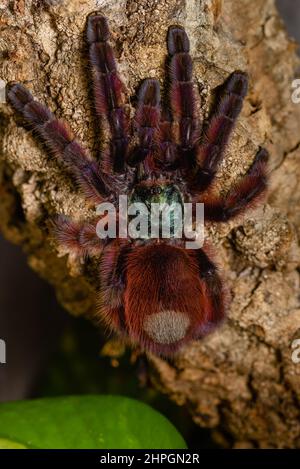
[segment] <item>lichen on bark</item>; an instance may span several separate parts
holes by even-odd
[[[170,24],[181,23],[190,35],[196,85],[201,95],[204,116],[207,116],[214,90],[235,69],[247,70],[250,75],[250,91],[219,174],[218,183],[220,190],[226,190],[249,166],[258,146],[266,146],[271,153],[269,197],[265,205],[241,219],[221,227],[213,227],[208,234],[214,244],[232,296],[227,322],[216,332],[204,340],[190,344],[171,363],[150,356],[152,382],[178,404],[187,406],[197,424],[211,428],[214,436],[221,444],[239,447],[300,447],[300,366],[291,361],[291,342],[300,335],[299,278],[298,268],[300,259],[298,243],[300,224],[300,167],[298,162],[300,150],[300,108],[291,101],[291,85],[299,64],[294,43],[288,39],[272,0],[120,0],[5,1],[0,2],[1,52],[0,77],[6,82],[13,80],[25,83],[39,100],[46,103],[57,115],[68,120],[81,139],[97,154],[99,142],[94,133],[94,121],[89,102],[83,35],[87,14],[99,10],[108,17],[113,32],[112,39],[122,77],[128,91],[128,102],[132,113],[129,96],[134,94],[141,79],[148,76],[160,78],[163,86],[166,30]],[[1,193],[0,216],[2,231],[8,239],[22,245],[31,267],[55,286],[59,300],[73,315],[93,315],[95,302],[96,270],[94,264],[78,265],[75,260],[61,255],[48,235],[47,222],[56,212],[77,217],[90,216],[92,212],[60,166],[43,151],[23,128],[17,126],[11,109],[3,102],[0,121],[1,143],[0,163]]]

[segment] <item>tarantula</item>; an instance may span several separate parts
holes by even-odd
[[[130,200],[155,201],[157,196],[169,201],[176,200],[196,202],[205,202],[205,221],[210,222],[225,222],[241,214],[259,200],[265,191],[267,183],[266,167],[268,155],[265,149],[259,149],[252,164],[246,173],[225,196],[211,195],[213,184],[229,138],[242,107],[243,100],[247,92],[248,80],[246,73],[239,71],[232,73],[222,86],[207,123],[201,126],[196,110],[189,41],[183,26],[170,26],[167,38],[167,90],[164,106],[160,106],[160,85],[157,79],[145,79],[139,88],[135,116],[130,124],[123,102],[124,87],[118,75],[115,58],[109,40],[109,30],[106,18],[97,14],[88,16],[86,34],[96,117],[107,125],[111,135],[109,148],[102,151],[99,159],[93,159],[63,121],[59,120],[44,106],[36,101],[24,86],[13,82],[8,89],[8,98],[15,110],[19,112],[52,154],[62,160],[87,199],[96,205],[106,200],[116,202],[119,194],[127,194]],[[185,249],[184,239],[164,239],[160,236],[154,239],[100,239],[96,232],[97,219],[77,222],[60,214],[55,223],[55,231],[58,242],[70,252],[82,256],[98,256],[100,282],[97,315],[109,328],[143,349],[165,356],[171,355],[192,339],[199,339],[213,329],[225,318],[225,289],[217,268],[210,258],[206,243],[202,249]]]

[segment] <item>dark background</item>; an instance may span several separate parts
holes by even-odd
[[[82,319],[70,318],[57,303],[53,289],[30,270],[26,263],[26,259],[19,247],[11,245],[0,236],[0,338],[6,340],[7,350],[7,363],[0,366],[0,401],[14,400],[29,397],[67,393],[104,392],[118,392],[143,398],[158,408],[162,408],[165,414],[168,406],[177,426],[185,427],[184,436],[188,439],[186,427],[190,428],[199,445],[199,435],[200,429],[196,430],[191,421],[187,426],[188,418],[184,418],[184,425],[179,424],[183,421],[182,411],[174,408],[151,390],[140,390],[137,378],[128,379],[128,376],[135,376],[127,362],[116,369],[112,368],[107,358],[100,357],[101,338],[98,331]],[[285,21],[289,34],[300,42],[300,0],[277,0],[278,7]],[[204,431],[200,436],[204,448],[209,437]]]

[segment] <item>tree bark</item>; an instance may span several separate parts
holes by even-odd
[[[141,79],[152,75],[163,80],[166,30],[170,24],[179,23],[184,25],[190,37],[196,83],[200,91],[205,117],[208,112],[215,88],[235,69],[247,70],[250,75],[250,90],[241,116],[220,171],[219,186],[225,191],[248,167],[259,145],[267,147],[271,155],[268,203],[246,216],[244,220],[212,228],[208,234],[215,246],[232,298],[226,323],[217,331],[204,340],[190,344],[171,363],[150,355],[152,382],[179,404],[187,405],[196,423],[212,429],[214,437],[222,445],[240,447],[300,447],[300,365],[292,361],[292,341],[300,337],[299,276],[298,268],[300,258],[297,238],[300,227],[300,164],[300,106],[291,101],[292,83],[299,65],[295,43],[288,39],[272,0],[47,0],[2,0],[0,4],[1,50],[0,77],[6,82],[13,80],[25,83],[39,100],[46,103],[57,115],[68,120],[81,139],[96,153],[97,149],[87,87],[87,67],[84,51],[83,33],[87,14],[99,10],[109,18],[120,71],[130,96],[134,94]],[[0,168],[1,188],[0,220],[2,231],[8,239],[23,246],[31,267],[55,286],[59,300],[70,313],[89,317],[94,311],[95,290],[97,286],[97,266],[92,261],[83,266],[59,252],[48,234],[48,221],[56,212],[77,217],[90,216],[92,212],[59,165],[43,151],[23,128],[18,127],[9,105],[2,103],[0,124],[1,140]]]

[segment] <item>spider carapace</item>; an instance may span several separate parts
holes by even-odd
[[[243,100],[247,92],[248,80],[246,72],[234,71],[222,86],[208,119],[203,125],[198,117],[192,73],[189,39],[182,26],[170,26],[167,38],[168,57],[164,104],[161,103],[159,80],[145,79],[139,88],[135,115],[130,123],[123,104],[124,88],[118,74],[113,51],[109,41],[109,31],[106,17],[93,13],[87,20],[86,34],[95,112],[99,122],[106,123],[110,134],[110,146],[100,152],[100,158],[93,158],[74,135],[67,124],[58,119],[44,106],[35,100],[24,85],[13,83],[8,87],[9,102],[46,146],[51,154],[62,161],[87,199],[96,205],[108,200],[116,204],[120,195],[127,195],[131,201],[149,204],[161,200],[169,202],[204,202],[205,222],[225,222],[243,213],[261,199],[267,184],[266,168],[268,155],[265,149],[259,149],[248,171],[225,195],[211,195],[215,177],[231,133],[242,107]],[[113,331],[145,350],[165,356],[171,355],[191,340],[201,338],[224,320],[226,298],[225,289],[217,268],[210,257],[208,242],[200,249],[185,249],[185,239],[136,239],[130,238],[100,239],[96,232],[97,216],[91,220],[75,221],[61,214],[55,221],[56,238],[67,250],[80,256],[96,256],[99,260],[99,283],[97,316]]]

